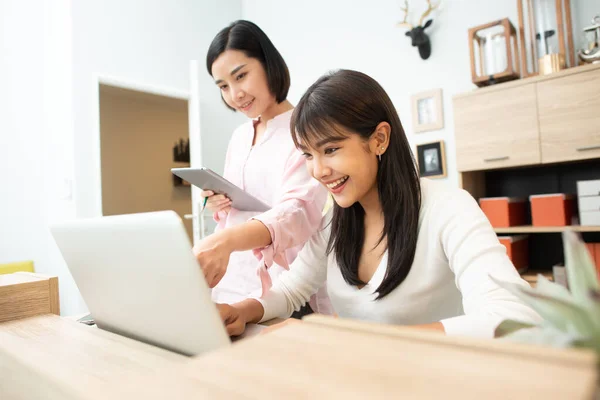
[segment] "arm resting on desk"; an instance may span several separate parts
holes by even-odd
[[[247,323],[258,323],[262,318],[264,314],[264,309],[261,303],[254,299],[248,299],[233,305],[223,304],[217,304],[221,317],[230,336],[240,336],[244,331]]]

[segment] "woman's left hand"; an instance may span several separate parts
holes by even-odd
[[[193,248],[193,252],[199,264],[202,269],[207,283],[210,288],[215,287],[225,274],[226,272],[232,250],[228,247],[225,238],[218,232],[207,237],[200,242]]]

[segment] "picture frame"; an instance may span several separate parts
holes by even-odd
[[[444,141],[438,141],[420,144],[416,145],[416,156],[419,172],[419,176],[430,178],[445,178],[447,175]]]
[[[443,129],[444,127],[444,120],[442,96],[442,89],[434,89],[415,94],[411,96],[411,102],[413,125],[413,132],[418,133],[428,131]]]

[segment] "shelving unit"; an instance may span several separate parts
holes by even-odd
[[[584,226],[574,225],[568,226],[546,227],[542,227],[527,225],[525,226],[519,226],[504,228],[494,228],[495,232],[499,234],[512,234],[535,233],[559,233],[567,231],[582,232],[600,232],[600,226]]]
[[[455,126],[456,156],[460,186],[472,194],[474,198],[507,196],[527,198],[531,195],[555,193],[577,194],[576,181],[600,179],[600,93],[597,89],[600,85],[600,65],[586,65],[569,69],[550,75],[533,77],[491,86],[455,96],[453,102]],[[526,225],[507,228],[495,228],[496,234],[529,234],[530,266],[536,267],[532,271],[550,273],[552,266],[564,261],[560,232],[569,230],[580,232],[586,242],[600,242],[600,226],[537,227]],[[531,267],[525,274],[532,274]]]

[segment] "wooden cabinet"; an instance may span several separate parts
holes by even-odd
[[[565,70],[551,75],[534,77],[506,83],[458,95],[453,98],[454,113],[457,169],[461,172],[476,171],[600,158],[600,65],[586,65]]]
[[[464,171],[482,170],[525,165],[537,164],[541,162],[535,84],[530,84],[501,90],[491,91],[473,95],[458,96],[454,98],[455,135],[458,171]]]
[[[575,74],[558,79],[554,79],[537,83],[537,93],[542,159],[542,163],[550,163],[577,160],[596,158],[600,157],[600,69],[583,73]]]
[[[555,193],[577,194],[577,181],[600,179],[600,65],[586,65],[567,69],[550,75],[532,77],[500,84],[457,95],[453,98],[455,126],[456,156],[460,186],[476,198],[505,196],[527,198],[532,195]],[[515,227],[494,229],[499,234],[529,234],[529,266],[533,271],[551,275],[553,266],[564,261],[563,247],[559,233],[567,229],[578,231],[586,243],[600,243],[600,226],[588,226],[570,225],[566,227],[544,227],[525,225]]]

